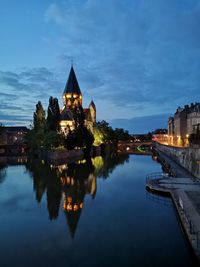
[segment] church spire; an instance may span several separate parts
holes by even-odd
[[[71,68],[67,82],[65,87],[64,92],[63,94],[70,93],[76,93],[80,95],[81,95],[80,87],[79,86],[75,73],[73,66],[73,65],[72,63]]]
[[[63,102],[64,106],[69,107],[67,108],[73,109],[78,106],[82,106],[82,94],[78,83],[74,69],[72,63],[68,79],[63,93]]]

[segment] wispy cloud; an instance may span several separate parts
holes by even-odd
[[[62,92],[63,84],[55,77],[55,73],[50,70],[46,68],[25,68],[17,73],[4,71],[0,71],[1,102],[0,103],[0,121],[6,124],[13,124],[20,123],[29,124],[33,117],[33,112],[34,112],[36,103],[40,100],[43,104],[43,105],[46,110],[47,106],[48,100],[51,95],[55,97],[60,96],[59,91]]]
[[[194,101],[199,94],[200,75],[200,49],[199,45],[200,39],[199,27],[200,23],[200,8],[199,1],[157,0],[149,1],[144,0],[138,1],[90,1],[69,1],[62,4],[53,4],[46,10],[45,17],[46,23],[55,23],[60,31],[60,45],[64,51],[68,51],[67,55],[63,52],[63,56],[68,63],[70,58],[74,58],[80,73],[80,79],[83,85],[88,90],[88,94],[94,94],[96,99],[109,99],[120,111],[125,107],[130,107],[128,113],[138,115],[137,108],[139,103],[144,107],[148,105],[152,114],[158,112],[173,112],[177,106]],[[147,109],[143,108],[143,114],[149,114]]]
[[[32,18],[39,29],[37,33],[29,36],[30,40],[35,41],[41,49],[35,49],[35,44],[30,47],[33,66],[51,66],[49,67],[28,67],[15,71],[0,70],[1,109],[5,114],[12,115],[14,107],[20,107],[24,110],[15,110],[19,116],[31,115],[35,108],[35,103],[41,99],[46,109],[49,96],[52,95],[60,99],[67,79],[71,59],[73,59],[76,73],[83,95],[84,105],[87,105],[91,98],[97,103],[97,118],[102,119],[130,118],[158,114],[164,114],[173,113],[177,107],[195,101],[200,101],[199,89],[200,79],[200,33],[199,29],[200,21],[200,7],[199,0],[142,0],[138,1],[126,0],[68,0],[55,2],[49,5],[45,11],[39,6],[40,15],[44,15],[43,21],[36,16]],[[24,31],[28,34],[27,30],[36,33],[34,25]],[[26,44],[25,51],[29,55]],[[19,42],[17,48],[21,49]],[[8,106],[13,106],[9,111]],[[38,61],[33,60],[34,56]],[[42,57],[43,61],[38,57]]]

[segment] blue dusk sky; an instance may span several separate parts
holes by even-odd
[[[167,126],[167,118],[174,113],[177,107],[194,102],[199,102],[200,94],[200,0],[68,0],[64,1],[34,0],[0,0],[0,121],[7,125],[30,125],[37,101],[40,100],[46,110],[50,95],[58,98],[60,106],[62,106],[61,98],[68,76],[72,59],[83,97],[84,107],[88,106],[91,99],[95,102],[97,109],[97,120],[105,119],[115,127],[124,127],[132,133],[146,132],[153,129]]]

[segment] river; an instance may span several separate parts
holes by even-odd
[[[170,198],[156,196],[146,191],[145,186],[146,173],[161,171],[161,166],[149,156],[131,155],[114,155],[106,158],[99,157],[89,160],[84,160],[69,164],[55,165],[50,165],[43,161],[28,159],[20,159],[6,161],[0,165],[0,267],[45,267],[79,267],[136,266],[149,267],[198,266],[182,230],[176,211]]]

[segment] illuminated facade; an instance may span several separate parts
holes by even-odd
[[[183,146],[187,146],[189,144],[188,141],[189,135],[194,132],[195,128],[199,125],[200,125],[200,103],[194,103],[196,104],[191,103],[191,105],[186,105],[182,108],[179,107],[176,111],[174,115],[174,117],[170,117],[168,121],[168,129],[169,143],[173,145]]]
[[[23,126],[6,126],[5,129],[5,133],[4,131],[3,136],[0,141],[0,144],[7,145],[14,145],[16,144],[21,145],[25,143],[25,137],[29,130],[27,127]]]
[[[82,94],[75,74],[73,66],[72,65],[69,75],[63,94],[62,99],[63,103],[63,107],[61,111],[61,122],[60,120],[61,131],[66,134],[68,134],[69,130],[73,130],[75,126],[74,118],[73,115],[73,111],[78,107],[82,107]],[[88,108],[83,108],[83,109],[85,116],[85,124],[87,128],[91,130],[91,132],[93,132],[93,128],[95,123],[96,123],[96,107],[93,101],[92,100]]]

